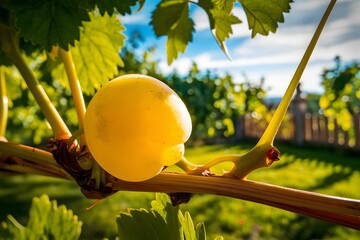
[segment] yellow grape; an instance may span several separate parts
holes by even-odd
[[[174,91],[161,81],[145,75],[135,74],[129,74],[114,79],[103,86],[94,96],[90,102],[85,115],[84,126],[85,136],[90,152],[102,168],[117,178],[127,181],[143,181],[153,177],[160,173],[163,167],[177,163],[184,155],[184,144],[190,136],[192,127],[190,115],[185,105]]]

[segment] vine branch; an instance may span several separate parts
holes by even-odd
[[[61,117],[49,98],[44,89],[38,81],[35,75],[32,71],[27,64],[20,51],[17,41],[16,33],[10,29],[0,28],[0,35],[2,36],[0,39],[1,43],[6,42],[6,48],[2,48],[7,56],[17,68],[23,77],[30,91],[43,112],[47,120],[50,124],[52,128],[55,137],[60,138],[67,138],[71,135],[69,130],[67,126]]]
[[[264,143],[269,142],[273,143],[274,139],[282,121],[276,121],[279,119],[283,119],[290,103],[290,99],[291,99],[294,93],[306,66],[309,60],[318,40],[328,18],[337,0],[331,0],[312,38],[300,62],[284,95],[269,124],[264,133],[259,141],[258,146]]]
[[[8,100],[7,96],[6,87],[5,74],[4,67],[0,66],[0,137],[5,137],[7,123],[8,117]]]
[[[63,60],[63,61],[68,78],[71,91],[78,119],[79,125],[79,129],[83,129],[84,127],[84,120],[86,109],[86,108],[79,80],[78,77],[70,50],[68,51],[63,50],[65,49],[60,49],[60,53]],[[83,134],[79,136],[80,140],[80,145],[82,146],[86,145],[86,142],[85,135]]]
[[[252,181],[215,176],[201,176],[173,173],[161,173],[153,178],[143,182],[126,182],[112,177],[108,178],[108,184],[111,184],[114,192],[121,191],[138,191],[171,193],[176,192],[183,192],[198,193],[220,195],[250,201],[267,205],[304,215],[360,230],[360,200],[331,196],[317,193],[294,189],[263,183]],[[16,157],[15,163],[11,164],[4,160],[5,157],[3,151],[5,144],[0,142],[0,153],[0,169],[4,169],[16,172],[22,172],[38,174],[70,180],[74,180],[64,170],[55,165],[50,168],[48,163],[35,162],[25,159]],[[99,193],[82,189],[82,192],[89,198],[99,198]],[[35,160],[42,154],[46,155],[51,153],[39,151],[36,156],[31,159]]]

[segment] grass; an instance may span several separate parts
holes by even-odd
[[[258,204],[230,198],[210,195],[195,195],[189,203],[181,207],[183,211],[189,211],[195,223],[204,221],[211,240],[221,234],[226,239],[358,239],[359,232],[343,227],[316,220],[274,208]],[[150,202],[154,197],[154,193],[120,192],[100,202],[91,211],[85,209],[95,201],[84,198],[76,185],[69,182],[51,178],[29,175],[19,175],[0,179],[0,221],[5,219],[7,214],[11,214],[22,223],[26,223],[32,197],[47,194],[53,199],[73,210],[84,223],[81,238],[86,239],[101,239],[105,237],[115,239],[116,229],[115,220],[118,212],[123,211],[127,208],[150,208]],[[258,170],[249,175],[248,179],[289,187],[344,197],[360,199],[360,192],[357,188],[360,184],[360,163],[358,155],[347,155],[341,151],[328,149],[310,148],[297,148],[279,143],[278,148],[282,152],[281,161],[276,163],[270,168]],[[190,161],[198,163],[204,162],[216,156],[227,153],[241,153],[251,148],[253,144],[243,144],[239,146],[227,145],[207,146],[187,149],[186,155]],[[223,168],[228,169],[231,164],[224,164],[213,171],[221,172]]]

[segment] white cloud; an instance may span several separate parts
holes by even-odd
[[[148,14],[140,12],[136,12],[130,15],[121,16],[120,19],[123,24],[128,25],[137,24],[148,25],[150,17],[149,18]]]
[[[206,13],[202,8],[198,7],[197,7],[192,15],[192,17],[195,23],[195,30],[198,32],[205,30],[208,30],[210,27],[209,21],[208,17]]]
[[[182,75],[188,73],[193,61],[191,58],[181,57],[180,58],[174,61],[171,66],[168,66],[167,62],[164,60],[159,62],[158,66],[161,72],[165,74],[168,74],[176,70],[176,72]]]
[[[183,54],[169,67],[165,61],[160,61],[159,66],[162,72],[169,73],[175,69],[181,74],[187,74],[194,60],[201,70],[215,69],[219,73],[227,72],[233,75],[234,81],[244,81],[243,72],[252,81],[258,82],[264,76],[266,88],[271,88],[268,93],[269,96],[281,96],[284,92],[322,16],[329,1],[310,0],[292,2],[290,14],[284,14],[286,23],[280,23],[276,33],[268,36],[257,35],[254,39],[250,39],[250,33],[244,11],[239,7],[235,7],[234,14],[244,22],[233,29],[234,33],[228,45],[233,61],[229,61],[221,52],[220,48],[209,50],[199,54],[195,54],[189,50]],[[344,61],[360,60],[360,13],[360,0],[345,0],[338,1],[325,27],[301,80],[304,92],[319,92],[323,90],[320,84],[320,75],[325,67],[333,67],[333,57],[339,55]],[[205,12],[197,6],[192,14],[196,24],[196,30],[200,35],[209,29],[209,22]],[[207,41],[202,39],[202,43],[195,41],[190,49],[196,49],[197,44],[203,44]],[[209,42],[214,42],[213,38]]]

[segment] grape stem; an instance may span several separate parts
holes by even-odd
[[[12,62],[17,68],[23,77],[30,91],[43,112],[47,120],[50,124],[52,128],[55,138],[68,138],[70,135],[70,131],[52,103],[45,91],[41,85],[38,81],[35,75],[29,67],[25,61],[22,55],[18,46],[17,40],[16,33],[10,29],[0,28],[0,32],[1,38],[0,37],[1,44],[4,44],[3,51]]]
[[[276,135],[289,106],[290,102],[306,66],[309,60],[317,42],[328,18],[337,0],[331,0],[303,56],[284,95],[269,124],[262,136],[256,145],[248,152],[242,155],[227,155],[221,156],[210,161],[193,172],[198,172],[211,167],[222,162],[234,162],[234,167],[230,172],[225,174],[225,176],[243,179],[251,172],[259,168],[270,166],[273,161],[278,161],[280,152],[272,146]]]
[[[62,168],[58,165],[50,152],[20,144],[8,142],[4,139],[0,139],[0,169],[4,169],[9,170],[15,172],[26,173],[30,173],[43,175],[50,176],[67,179],[72,179],[72,177]]]
[[[5,137],[7,123],[8,117],[8,100],[6,91],[6,87],[5,74],[4,67],[0,66],[0,137]]]
[[[60,49],[60,53],[62,57],[66,72],[68,77],[70,88],[72,94],[75,107],[78,119],[79,129],[83,129],[84,127],[84,120],[86,109],[85,103],[82,92],[80,84],[73,60],[72,55],[70,51],[65,51],[64,49]],[[80,146],[82,146],[86,145],[86,140],[84,135],[83,134],[79,136],[80,142]]]
[[[331,0],[312,38],[300,62],[284,95],[269,124],[257,145],[267,144],[269,143],[272,145],[276,135],[290,103],[300,79],[309,60],[318,40],[328,18],[337,0]]]
[[[180,161],[176,163],[176,167],[177,166],[183,170],[185,172],[190,172],[200,167],[201,167],[201,165],[197,165],[192,163],[189,161],[183,156]]]

